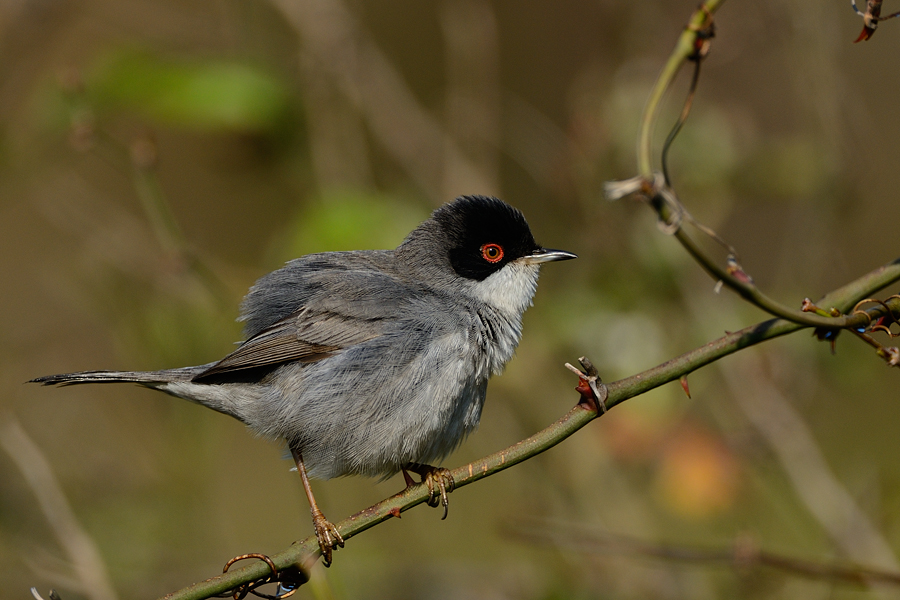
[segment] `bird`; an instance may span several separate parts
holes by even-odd
[[[536,243],[522,212],[496,197],[468,194],[438,208],[395,249],[314,253],[298,258],[257,280],[240,305],[246,340],[221,360],[203,365],[152,371],[88,371],[38,377],[30,382],[48,385],[131,382],[194,402],[238,419],[260,436],[286,441],[303,483],[324,565],[331,565],[332,551],[344,545],[343,537],[317,506],[309,481],[351,475],[386,478],[401,472],[408,486],[415,484],[409,472],[417,473],[430,489],[430,505],[443,504],[446,518],[447,493],[454,485],[448,470],[430,466],[450,454],[479,424],[489,376],[500,373],[513,355],[521,336],[523,312],[532,304],[541,264],[577,258],[572,252],[544,248]]]

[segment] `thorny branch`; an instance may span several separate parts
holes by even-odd
[[[858,315],[847,315],[831,306],[824,311],[797,310],[779,303],[762,292],[755,284],[752,277],[741,267],[736,251],[709,228],[696,221],[683,205],[672,187],[665,161],[668,149],[687,118],[696,88],[700,62],[708,53],[714,25],[713,15],[723,2],[711,0],[697,10],[681,35],[674,51],[657,79],[641,119],[638,148],[639,175],[627,180],[609,182],[606,186],[607,198],[614,200],[633,193],[643,197],[657,213],[664,231],[674,236],[691,256],[721,285],[728,286],[746,300],[774,316],[827,332],[826,339],[832,338],[842,328],[863,334],[869,323]],[[665,143],[662,158],[664,176],[653,170],[652,131],[659,117],[665,93],[673,83],[681,67],[688,61],[696,62],[693,80],[681,115]],[[684,229],[683,223],[690,223],[729,252],[724,266],[704,252]],[[898,366],[889,350],[888,362],[893,366]]]

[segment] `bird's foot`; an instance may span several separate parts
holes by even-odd
[[[422,479],[421,483],[427,485],[429,492],[429,499],[426,503],[432,507],[443,506],[444,512],[442,519],[446,519],[448,512],[448,495],[455,488],[455,482],[449,470],[445,468],[416,463],[411,463],[402,470],[408,488],[416,484],[406,471],[411,471],[419,475]]]
[[[564,365],[579,377],[579,385],[575,388],[582,396],[580,403],[586,405],[595,412],[607,413],[606,400],[609,394],[608,389],[599,376],[598,371],[591,361],[585,357],[580,357],[579,362],[584,370],[583,371],[575,367],[568,363]]]
[[[312,519],[318,542],[323,560],[323,564],[327,567],[332,563],[332,550],[344,547],[344,541],[334,524],[327,520],[321,511],[312,510]]]

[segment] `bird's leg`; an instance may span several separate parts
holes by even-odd
[[[409,473],[406,468],[402,468],[401,471],[405,481],[407,489],[416,485],[416,483]]]
[[[323,516],[324,515],[318,507],[313,494],[302,456],[299,450],[291,448],[291,452],[302,480],[303,487],[309,502],[314,527],[325,567],[330,566],[332,559],[332,550],[338,547],[344,547],[344,540],[335,526]]]
[[[422,479],[421,483],[426,484],[429,490],[430,497],[427,503],[429,506],[436,507],[441,504],[444,508],[444,513],[442,519],[446,519],[448,512],[448,493],[453,491],[455,484],[453,477],[448,469],[417,463],[411,463],[402,469],[408,488],[415,483],[406,471],[411,471],[419,475]]]

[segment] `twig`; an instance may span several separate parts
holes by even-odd
[[[664,225],[664,230],[674,236],[691,256],[717,281],[731,288],[746,300],[774,316],[803,325],[829,329],[857,329],[867,325],[852,315],[842,316],[843,310],[835,317],[808,313],[788,307],[769,297],[756,287],[752,279],[737,262],[736,253],[712,231],[696,222],[682,205],[675,192],[667,183],[668,177],[659,176],[652,169],[652,132],[661,110],[663,97],[685,62],[696,59],[699,48],[708,42],[708,34],[704,33],[709,27],[712,16],[721,5],[722,1],[710,0],[695,12],[679,39],[673,52],[657,79],[642,116],[638,138],[638,176],[628,180],[607,183],[606,189],[608,198],[616,199],[630,193],[638,193],[647,198]],[[721,267],[698,246],[682,227],[684,221],[693,222],[702,231],[730,250],[730,255],[726,267]],[[687,115],[683,114],[673,133],[677,132]],[[689,109],[691,103],[685,103],[685,110]],[[694,85],[690,88],[693,96]],[[672,141],[667,139],[667,147]]]
[[[694,46],[694,54],[689,57],[695,64],[690,86],[679,118],[668,135],[663,145],[661,156],[662,171],[667,185],[672,188],[672,181],[668,169],[667,155],[672,144],[689,116],[698,85],[702,62],[708,53],[710,45],[715,29],[712,14],[707,12],[707,18],[703,25],[691,28],[698,34]]]
[[[613,200],[636,192],[648,199],[664,224],[663,230],[676,238],[691,256],[717,283],[726,285],[750,303],[775,316],[805,326],[834,331],[842,329],[863,330],[870,324],[866,317],[858,313],[844,315],[851,306],[843,307],[829,306],[834,310],[810,312],[791,309],[770,298],[755,286],[753,280],[741,267],[733,254],[729,256],[725,267],[719,266],[715,260],[705,254],[681,226],[685,220],[693,221],[672,190],[665,185],[661,174],[655,174],[650,181],[639,176],[628,180],[608,182],[605,187],[607,196]],[[899,314],[900,302],[888,299],[882,306],[885,311],[878,316],[888,316],[894,321]],[[718,236],[701,227],[703,231],[722,243]],[[900,264],[900,258],[895,264]]]
[[[663,69],[649,97],[643,113],[638,141],[638,152],[637,157],[639,174],[648,179],[653,176],[652,157],[652,137],[653,127],[657,119],[663,97],[685,61],[689,60],[696,53],[698,39],[703,28],[710,18],[721,6],[724,0],[708,0],[694,13],[685,29],[680,36],[675,48]]]

